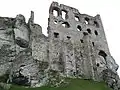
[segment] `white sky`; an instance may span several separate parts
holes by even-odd
[[[59,3],[74,7],[78,9],[79,9],[80,13],[84,13],[89,15],[94,16],[97,14],[100,14],[102,19],[103,24],[105,31],[108,43],[111,54],[119,65],[120,65],[120,57],[119,53],[120,47],[120,26],[120,0],[54,0],[55,1],[59,2]],[[0,3],[0,16],[5,17],[14,17],[18,14],[22,14],[26,17],[27,21],[30,16],[30,12],[32,9],[35,13],[35,21],[36,23],[41,25],[43,29],[43,32],[46,36],[47,32],[48,20],[49,13],[48,15],[49,7],[50,5],[53,0],[5,0],[1,0]],[[118,72],[120,76],[120,68],[118,71]]]

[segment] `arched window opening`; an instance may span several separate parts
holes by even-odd
[[[97,21],[94,21],[94,25],[99,28],[99,25]]]
[[[82,31],[82,29],[80,25],[77,26],[77,31]]]
[[[102,50],[100,50],[98,54],[98,55],[102,56],[106,61],[107,54]]]
[[[81,21],[80,20],[78,16],[75,16],[75,20],[77,21]]]
[[[55,38],[59,38],[59,33],[55,32],[54,31],[54,36]]]
[[[87,17],[85,17],[85,23],[88,24],[89,24],[89,18]]]
[[[67,11],[63,10],[62,11],[62,17],[64,20],[67,19]]]
[[[87,29],[87,31],[90,35],[91,34],[91,30],[89,29]]]
[[[57,17],[58,15],[58,11],[59,10],[55,9],[53,11],[53,16]]]
[[[95,46],[94,42],[92,42],[92,45]]]
[[[81,43],[83,43],[85,42],[81,39],[80,38]]]
[[[64,22],[63,24],[62,22],[62,26],[65,28],[69,28],[70,26],[68,22]]]
[[[98,33],[98,32],[95,30],[94,32],[97,37]]]
[[[97,67],[101,66],[99,65],[101,64],[97,63]]]

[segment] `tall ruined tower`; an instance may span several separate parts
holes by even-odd
[[[110,69],[114,72],[116,72],[118,68],[118,65],[116,64],[109,51],[108,46],[105,35],[104,30],[100,16],[101,15],[97,15],[94,17],[84,14],[80,14],[78,10],[74,8],[61,4],[60,5],[56,2],[53,2],[50,7],[49,14],[49,24],[48,28],[49,48],[49,57],[51,69],[56,70],[57,70],[64,73],[67,76],[77,76],[87,78],[89,79],[92,78],[96,80],[99,80],[101,76],[102,71],[108,68]]]
[[[48,28],[48,36],[45,36],[42,32],[42,27],[39,25],[34,23],[34,12],[32,12],[27,24],[24,16],[20,14],[13,18],[4,17],[0,17],[0,77],[2,76],[9,75],[6,82],[8,82],[16,84],[25,86],[25,85],[33,87],[38,87],[49,84],[57,85],[57,86],[61,84],[65,79],[65,77],[77,78],[88,79],[92,79],[96,81],[104,81],[114,90],[120,90],[120,81],[119,77],[117,73],[118,66],[113,58],[110,53],[105,35],[104,30],[100,16],[101,15],[96,15],[95,17],[84,14],[80,14],[78,10],[74,8],[61,4],[60,5],[56,2],[53,2],[50,7],[49,11]]]

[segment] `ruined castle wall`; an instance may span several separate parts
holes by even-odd
[[[74,8],[61,4],[59,5],[58,3],[54,2],[51,5],[49,12],[49,24],[48,28],[49,40],[49,52],[50,50],[49,57],[50,55],[49,59],[51,63],[51,67],[53,65],[54,70],[59,70],[59,66],[57,62],[59,62],[59,53],[63,53],[62,60],[65,66],[64,69],[65,72],[66,70],[66,74],[71,76],[72,75],[84,76],[89,78],[93,77],[92,78],[96,79],[96,80],[100,78],[100,73],[107,68],[111,68],[111,69],[115,68],[117,69],[118,67],[114,60],[111,56],[109,51],[108,46],[105,35],[101,20],[100,15],[97,15],[94,17],[84,14],[80,14],[78,10]],[[113,67],[110,67],[110,62],[109,64],[110,61]],[[55,49],[56,47],[56,51]]]
[[[23,79],[25,80],[23,84],[24,85],[29,84],[30,86],[34,86],[39,84],[39,86],[44,85],[49,82],[54,82],[55,78],[55,77],[59,77],[59,79],[61,79],[61,75],[68,77],[74,77],[88,79],[93,79],[99,81],[105,79],[107,80],[105,80],[108,84],[111,83],[110,86],[114,84],[110,82],[118,83],[117,85],[119,85],[117,71],[118,67],[114,59],[111,55],[109,51],[107,41],[105,35],[104,30],[100,16],[101,15],[96,15],[95,17],[84,14],[80,14],[78,10],[74,8],[61,4],[60,5],[56,2],[53,2],[50,7],[49,13],[48,26],[48,37],[43,34],[42,31],[42,27],[39,25],[34,23],[34,12],[31,11],[31,16],[29,19],[28,23],[25,22],[25,18],[24,16],[20,14],[15,17],[17,18],[12,18],[0,17],[0,76],[5,75],[3,74],[9,73],[9,82],[16,83],[20,83]],[[113,74],[112,78],[110,75]],[[55,80],[58,82],[59,82],[59,80]],[[54,80],[52,80],[53,78],[54,76]],[[108,79],[105,78],[107,77]],[[109,80],[111,81],[106,81]]]
[[[32,57],[36,60],[44,62],[48,62],[48,51],[47,53],[48,48],[48,44],[47,37],[46,36],[42,34],[42,30],[41,26],[40,26],[36,24],[33,26],[35,27],[30,29],[32,30],[31,37],[31,43],[32,53]]]

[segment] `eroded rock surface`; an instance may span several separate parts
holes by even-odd
[[[105,81],[108,85],[110,87],[114,90],[120,90],[120,81],[119,77],[117,73],[118,66],[113,58],[110,53],[104,31],[100,15],[96,15],[95,17],[84,14],[80,14],[78,10],[74,8],[61,4],[60,5],[56,2],[53,2],[50,7],[49,13],[48,30],[48,37],[42,33],[42,27],[39,25],[34,23],[34,14],[33,10],[27,24],[24,16],[20,14],[13,18],[0,17],[0,76],[2,76],[9,72],[9,77],[6,82],[22,85],[30,86],[35,87],[42,86],[48,84],[59,86],[63,82],[65,77],[78,78],[88,79],[92,79],[96,81]]]

